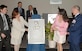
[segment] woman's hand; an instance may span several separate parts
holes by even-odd
[[[26,29],[24,30],[28,32],[28,29]]]
[[[59,29],[55,28],[54,27],[54,31],[57,31]]]
[[[59,29],[55,28],[53,29],[55,30],[51,29],[50,28],[50,32],[57,31]]]
[[[53,32],[52,28],[51,30],[50,28],[50,32]]]
[[[68,35],[71,33],[67,32],[67,36]]]

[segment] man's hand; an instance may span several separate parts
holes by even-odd
[[[1,33],[1,37],[4,39],[6,36],[4,33]]]

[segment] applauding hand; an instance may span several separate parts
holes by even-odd
[[[24,30],[28,32],[28,29],[26,29]]]

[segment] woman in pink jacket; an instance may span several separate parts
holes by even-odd
[[[54,31],[54,41],[57,42],[57,50],[59,51],[63,51],[63,49],[62,44],[65,43],[66,39],[67,30],[68,26],[68,17],[66,11],[64,9],[60,9],[59,7],[59,12],[52,26],[51,27],[51,32]]]

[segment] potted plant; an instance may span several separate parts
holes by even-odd
[[[46,38],[48,41],[49,48],[55,48],[56,44],[54,40],[53,41],[54,36],[54,32],[50,32],[51,26],[52,24],[49,22],[50,23],[46,24],[45,29],[46,34]]]

